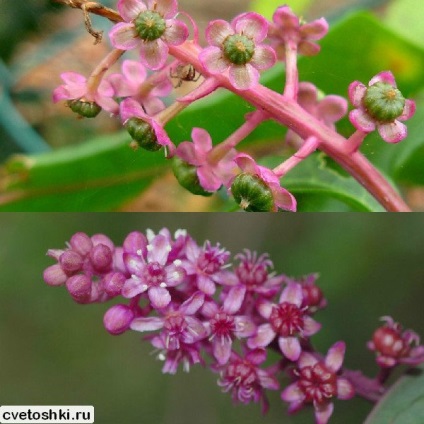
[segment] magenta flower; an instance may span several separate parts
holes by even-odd
[[[415,366],[424,362],[424,345],[420,345],[420,336],[411,330],[402,331],[401,325],[395,322],[391,317],[386,316],[381,318],[386,323],[374,332],[372,340],[367,343],[367,347],[376,353],[376,361],[380,367],[390,368],[400,364],[406,364]]]
[[[231,24],[223,20],[215,20],[210,22],[206,30],[206,38],[210,46],[204,49],[199,55],[199,59],[206,70],[212,74],[220,74],[229,69],[229,76],[231,84],[237,89],[244,90],[251,88],[259,81],[259,71],[267,69],[273,66],[276,60],[275,53],[271,47],[261,44],[267,36],[268,24],[264,17],[251,12],[240,15],[233,20]]]
[[[116,114],[119,109],[117,102],[113,99],[114,93],[113,87],[111,85],[107,80],[102,80],[96,90],[92,92],[87,85],[87,80],[83,75],[73,72],[66,72],[61,74],[61,77],[65,84],[58,86],[53,92],[53,100],[55,103],[62,100],[79,100],[82,102],[94,103],[110,113]]]
[[[186,255],[187,259],[182,261],[185,270],[188,276],[192,277],[199,290],[209,295],[213,295],[216,290],[216,283],[230,285],[236,283],[235,275],[225,270],[230,254],[225,248],[221,248],[219,244],[212,246],[210,242],[206,241],[203,247],[199,247],[193,240],[189,240],[186,245]]]
[[[175,19],[177,12],[178,5],[176,0],[147,0],[147,7],[144,1],[140,0],[119,0],[117,6],[120,13],[125,22],[121,22],[115,25],[108,34],[112,44],[115,48],[123,50],[131,50],[136,48],[140,48],[140,59],[143,65],[153,70],[160,69],[165,63],[168,57],[169,45],[173,46],[182,44],[188,38],[188,29],[184,23]]]
[[[294,383],[288,386],[281,394],[282,400],[290,403],[289,412],[293,413],[299,410],[307,403],[313,403],[315,410],[316,424],[326,424],[329,420],[332,414],[334,406],[330,399],[336,397],[343,400],[351,399],[355,393],[354,388],[350,381],[337,375],[342,365],[345,351],[345,342],[336,342],[329,350],[324,360],[320,361],[310,353],[302,352],[298,362],[298,369],[296,373],[298,380]]]
[[[269,188],[272,193],[275,209],[276,210],[279,208],[290,211],[296,211],[296,207],[297,205],[294,196],[281,186],[279,178],[268,168],[258,165],[251,156],[241,153],[235,159],[235,161],[240,168],[244,173],[256,176]]]
[[[186,274],[180,260],[175,260],[168,264],[168,255],[172,248],[168,240],[164,235],[160,234],[150,240],[146,248],[147,253],[140,251],[136,254],[124,253],[124,260],[126,267],[131,274],[131,278],[127,279],[122,289],[122,295],[126,298],[133,298],[138,295],[147,291],[148,296],[154,308],[159,309],[165,308],[171,301],[171,296],[167,287],[174,287],[181,283],[184,279]]]
[[[167,350],[179,350],[182,345],[193,344],[201,340],[207,336],[207,332],[201,321],[194,316],[198,310],[204,303],[204,294],[200,292],[196,292],[178,307],[171,302],[163,312],[164,317],[140,317],[132,320],[130,327],[133,330],[142,332],[162,329],[161,337],[165,342],[164,348]]]
[[[265,300],[258,302],[258,308],[259,312],[268,322],[259,326],[256,335],[248,340],[248,346],[252,349],[259,347],[264,347],[268,345],[277,337],[279,346],[282,353],[291,361],[297,361],[302,351],[298,336],[303,337],[308,337],[319,331],[322,326],[306,314],[306,309],[301,307],[303,300],[302,289],[300,284],[290,282],[280,295],[279,304],[273,304]]]
[[[306,56],[316,55],[320,50],[320,46],[314,42],[324,37],[328,31],[328,24],[324,17],[309,23],[301,24],[299,17],[293,13],[289,6],[280,6],[275,12],[273,16],[273,21],[270,25],[268,37],[277,54],[277,57],[281,60],[285,60],[285,49],[286,45],[292,43],[296,45],[299,53]]]
[[[355,81],[349,85],[349,98],[355,109],[349,113],[349,119],[356,129],[366,133],[374,131],[376,127],[383,140],[389,143],[397,143],[404,139],[407,135],[407,127],[399,121],[404,121],[412,117],[415,112],[415,102],[404,98],[401,93],[397,88],[395,79],[393,75],[390,71],[385,71],[378,74],[371,79],[367,87],[359,81]]]
[[[210,320],[205,323],[208,330],[208,335],[209,339],[212,343],[213,355],[220,365],[226,364],[230,358],[232,345],[234,338],[243,338],[252,336],[256,331],[256,327],[250,316],[236,315],[241,308],[246,291],[245,287],[239,285],[231,288],[227,294],[221,308],[213,301],[208,301],[203,305],[202,314]]]
[[[269,372],[259,367],[266,359],[266,351],[263,349],[255,349],[247,353],[244,358],[232,351],[229,362],[224,370],[220,374],[220,378],[218,381],[218,385],[223,388],[223,392],[231,392],[234,403],[240,402],[246,404],[252,401],[257,402],[262,401],[262,411],[266,412],[268,405],[265,394],[264,389],[274,390],[278,390],[279,384],[276,378]]]
[[[152,144],[165,147],[167,157],[172,157],[175,152],[175,146],[170,139],[163,127],[163,125],[153,118],[145,113],[139,103],[131,98],[127,98],[120,103],[120,111],[121,119],[124,125],[127,126],[132,122],[133,118],[139,119],[136,122],[137,125],[145,123],[148,127],[143,127],[143,131],[139,130],[142,135],[141,139],[135,139],[143,146],[146,139]],[[136,137],[137,131],[134,133],[129,133],[135,137]],[[148,150],[158,150],[155,148],[148,148]]]
[[[109,75],[107,79],[113,87],[116,97],[131,97],[142,105],[148,115],[154,115],[165,108],[163,101],[158,97],[165,97],[169,95],[172,90],[172,85],[168,77],[164,74],[160,80],[156,81],[154,85],[146,84],[145,82],[147,75],[146,69],[141,63],[130,60],[125,60],[122,64],[122,74],[118,73]]]
[[[208,132],[201,128],[193,128],[191,135],[193,142],[186,141],[179,144],[176,151],[176,155],[189,164],[195,166],[200,185],[208,192],[216,192],[223,184],[227,185],[234,176],[234,173],[237,168],[234,159],[237,153],[235,149],[232,149],[216,162],[213,159],[214,152],[211,138]]]

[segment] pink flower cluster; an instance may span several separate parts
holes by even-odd
[[[121,296],[121,302],[108,309],[104,316],[104,326],[113,336],[131,330],[149,334],[146,338],[159,353],[158,358],[164,361],[163,372],[174,374],[180,364],[188,371],[191,365],[200,363],[219,373],[218,383],[237,403],[261,402],[264,412],[267,408],[266,390],[279,390],[278,373],[292,369],[293,381],[282,393],[282,399],[290,403],[292,409],[298,409],[304,404],[313,403],[321,424],[325,423],[331,414],[331,397],[349,398],[355,391],[350,383],[336,374],[342,363],[344,350],[342,341],[334,346],[323,364],[310,347],[309,337],[319,331],[320,325],[310,315],[326,305],[314,275],[297,280],[275,272],[267,254],[259,255],[248,250],[234,256],[231,262],[231,253],[221,246],[207,241],[201,246],[183,229],[172,234],[165,228],[156,233],[148,229],[146,233],[135,231],[127,235],[122,246],[115,246],[107,236],[100,234],[90,237],[84,233],[74,233],[65,249],[51,249],[46,253],[58,262],[44,271],[44,281],[51,286],[64,286],[76,302],[84,304],[107,301]],[[322,380],[324,394],[312,393],[304,381],[312,379],[304,367],[310,367],[314,373],[318,366],[325,367],[331,375],[331,391]],[[272,366],[264,366],[269,348],[277,351],[283,359]]]

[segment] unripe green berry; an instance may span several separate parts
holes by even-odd
[[[234,180],[231,187],[231,191],[235,200],[240,206],[240,207],[249,212],[268,212],[274,210],[274,201],[272,193],[269,187],[258,177],[254,175],[244,173],[240,173]]]
[[[175,156],[172,162],[172,166],[174,174],[180,185],[182,186],[193,194],[198,195],[207,196],[211,196],[212,193],[204,190],[204,189],[200,184],[196,171],[196,167],[190,164]]]
[[[80,100],[69,100],[67,103],[71,110],[81,116],[88,118],[93,118],[97,116],[100,112],[102,109],[97,103],[93,102],[86,101]]]
[[[166,23],[162,16],[158,12],[147,10],[140,13],[135,20],[134,23],[136,31],[142,40],[147,41],[153,41],[161,37],[164,33],[166,29]]]
[[[363,101],[368,114],[379,122],[386,123],[392,122],[402,114],[405,106],[405,99],[400,91],[391,85],[383,82],[378,82],[367,88]]]
[[[146,122],[139,118],[134,117],[129,119],[125,124],[126,129],[133,139],[133,140],[137,142],[139,146],[149,151],[158,151],[163,147],[157,141],[156,135],[152,127]]]
[[[252,59],[255,49],[255,44],[251,39],[244,35],[235,34],[229,36],[224,40],[223,45],[223,52],[225,57],[232,63],[238,65],[243,65],[247,63]]]

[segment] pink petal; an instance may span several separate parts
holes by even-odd
[[[257,69],[248,63],[244,65],[234,65],[234,64],[230,67],[229,76],[230,83],[238,90],[246,90],[251,88],[257,84],[259,80],[259,73]]]
[[[155,236],[151,241],[147,247],[147,258],[148,262],[157,262],[161,265],[165,265],[168,258],[168,255],[171,249],[169,241],[167,238],[159,234],[159,235]]]
[[[237,337],[249,337],[254,335],[256,331],[256,327],[252,320],[247,316],[236,316],[235,318],[234,316],[234,321],[236,329],[235,328],[235,333]]]
[[[259,380],[260,385],[264,388],[272,390],[278,390],[280,386],[278,380],[264,370],[260,369],[257,369],[256,373]]]
[[[267,69],[271,67],[275,64],[276,60],[276,55],[274,49],[268,46],[257,46],[251,61],[249,63],[257,69],[259,70],[263,70]]]
[[[168,44],[175,46],[182,44],[189,36],[189,32],[187,26],[182,22],[177,20],[167,21],[167,27],[162,37]],[[171,26],[168,22],[172,22]]]
[[[212,74],[217,74],[222,73],[229,67],[230,63],[224,58],[221,50],[217,47],[209,47],[202,50],[199,55],[199,59],[205,69]]]
[[[122,73],[124,76],[133,87],[137,87],[142,84],[145,80],[147,76],[146,68],[140,63],[136,61],[130,60],[125,60],[122,65]]]
[[[100,96],[95,96],[95,102],[104,110],[110,113],[117,114],[119,113],[119,106],[117,102],[113,99]]]
[[[126,22],[130,22],[136,18],[142,11],[146,10],[145,4],[140,0],[119,0],[117,7],[119,12],[122,17]]]
[[[207,166],[202,166],[197,169],[197,174],[199,182],[203,189],[209,192],[214,192],[218,190],[223,184],[220,178],[219,178],[212,172],[211,167]]]
[[[268,23],[266,19],[260,15],[253,12],[249,12],[238,16],[232,21],[232,25],[236,33],[245,35],[249,38],[253,39],[255,43],[259,43],[265,39],[267,35],[268,29]]]
[[[210,278],[206,276],[201,275],[198,277],[197,284],[199,289],[205,293],[211,296],[215,293],[216,287],[214,283]]]
[[[273,308],[273,304],[266,300],[262,300],[260,298],[257,304],[257,309],[259,313],[263,318],[268,319],[270,316]]]
[[[369,82],[369,86],[370,86],[378,82],[383,82],[387,84],[391,85],[396,88],[396,82],[392,72],[388,71],[383,71],[378,74],[372,78]]]
[[[302,352],[299,340],[295,337],[279,337],[278,339],[278,343],[281,351],[288,359],[292,361],[296,361],[298,360],[301,353]]]
[[[238,165],[243,172],[248,173],[254,175],[258,175],[260,171],[259,170],[257,165],[253,158],[247,154],[241,153],[235,159],[236,164]]]
[[[278,184],[279,185],[270,184],[271,191],[272,191],[275,204],[278,208],[289,211],[295,212],[297,208],[297,203],[295,197],[289,192]]]
[[[152,70],[157,70],[163,67],[167,59],[169,49],[165,42],[159,39],[152,41],[144,42],[140,44],[140,61],[147,67]]]
[[[248,352],[246,355],[246,360],[255,365],[259,365],[265,362],[267,355],[266,350],[261,348],[259,348]]]
[[[148,6],[149,10],[152,10],[155,6],[155,10],[161,15],[167,19],[173,18],[177,13],[178,9],[178,7],[177,0],[148,0]]]
[[[267,323],[259,326],[257,330],[257,334],[253,337],[248,339],[247,344],[250,349],[254,349],[258,347],[264,347],[270,344],[276,335],[275,331],[274,331],[269,323]]]
[[[305,315],[304,320],[303,334],[308,337],[313,335],[317,333],[320,330],[322,325],[310,317]]]
[[[209,134],[205,129],[194,127],[196,128],[193,128],[191,133],[191,137],[198,153],[206,153],[208,152],[213,148],[211,136]]]
[[[214,301],[205,301],[202,307],[201,313],[205,316],[205,317],[210,318],[214,317],[219,311],[219,309],[217,305]]]
[[[399,120],[403,121],[409,119],[415,114],[416,108],[416,103],[412,100],[406,99],[405,102],[405,104],[402,115],[397,118]]]
[[[349,114],[349,119],[351,123],[355,126],[355,128],[364,132],[372,132],[375,128],[375,124],[371,117],[363,111],[360,109],[353,109]]]
[[[326,123],[330,124],[336,122],[342,118],[347,113],[348,107],[347,101],[343,98],[339,96],[335,95],[326,96],[318,105],[317,110],[318,116]]]
[[[134,26],[132,23],[121,22],[117,24],[110,30],[109,35],[110,40],[113,46],[118,49],[125,50],[131,50],[136,48],[141,42],[140,38],[139,38]]]
[[[182,303],[180,307],[180,311],[186,315],[193,315],[204,305],[205,297],[204,293],[203,293],[199,291],[194,293],[191,297]],[[212,303],[214,302],[210,302],[208,303]],[[202,311],[203,313],[203,308]]]
[[[362,106],[362,101],[366,93],[367,88],[365,85],[358,81],[353,81],[349,86],[348,91],[348,95],[351,102],[353,106],[358,107]]]
[[[183,334],[183,342],[191,344],[196,342],[206,337],[207,336],[207,332],[203,325],[201,321],[191,316],[186,316],[185,321],[187,324],[187,330]]]
[[[166,267],[166,282],[167,286],[172,287],[174,287],[183,282],[184,278],[186,277],[186,273],[184,269],[180,266],[177,266],[173,264],[172,264]]]
[[[338,378],[337,381],[337,397],[340,399],[344,400],[348,400],[352,398],[355,394],[355,390],[353,386],[350,381],[344,378]]]
[[[140,99],[143,106],[146,111],[147,114],[151,116],[156,114],[165,109],[165,105],[163,101],[156,97],[150,96],[150,95],[146,98],[142,98]],[[153,92],[150,93],[153,95]]]
[[[115,73],[108,76],[107,78],[114,90],[115,95],[118,97],[126,97],[130,96],[134,94],[134,89],[133,87],[129,85],[127,80],[123,75]]]
[[[141,293],[142,293],[147,290],[148,286],[145,284],[143,284],[138,280],[132,278],[127,280],[126,280],[122,289],[122,296],[126,298],[132,298]]]
[[[144,119],[146,115],[143,110],[139,103],[135,100],[131,98],[130,98],[123,100],[120,104],[120,111],[121,119],[124,124],[129,119],[133,117],[136,117]]]
[[[300,307],[303,301],[302,288],[300,284],[292,282],[289,282],[281,294],[279,299],[279,303],[287,302],[295,305],[298,307]]]
[[[297,383],[293,383],[287,387],[281,394],[281,399],[285,401],[290,403],[295,402],[301,402],[304,400],[305,396],[300,388],[299,388]]]
[[[316,424],[327,424],[333,412],[334,407],[333,403],[329,402],[329,403],[318,404],[314,403],[315,411]]]
[[[151,287],[148,291],[148,295],[153,307],[157,309],[161,309],[166,307],[170,302],[171,301],[171,297],[167,289],[166,288],[158,287]]]
[[[313,42],[306,40],[305,41],[301,41],[298,46],[298,50],[301,55],[308,56],[314,56],[318,54],[320,52],[321,48],[319,45]]]
[[[325,360],[325,364],[329,370],[335,373],[341,368],[344,358],[346,346],[344,342],[340,341],[335,343],[329,350],[326,356]]]
[[[70,72],[65,72],[60,75],[62,80],[68,85],[85,85],[87,81],[85,77],[82,75],[75,72],[69,71]]]
[[[186,141],[179,144],[177,148],[176,155],[186,162],[192,165],[199,166],[201,165],[201,161],[197,158],[196,153],[194,146],[195,145],[191,142]]]
[[[223,365],[227,363],[230,357],[231,353],[232,340],[230,338],[226,337],[221,338],[217,335],[213,340],[212,345],[213,343],[213,354],[216,359],[220,365]]]
[[[403,140],[407,135],[407,126],[402,123],[396,120],[392,123],[388,123],[377,125],[378,131],[383,140],[389,143],[397,143]]]
[[[279,27],[278,29],[279,31],[283,30],[287,31],[291,29],[297,29],[299,26],[299,19],[291,10],[289,6],[280,6],[275,12],[273,16],[273,22]]]
[[[239,286],[232,287],[226,296],[223,305],[223,311],[229,314],[235,314],[240,308],[244,299],[246,291],[246,286],[237,285]]]
[[[207,27],[205,32],[205,36],[207,41],[211,46],[215,46],[220,47],[226,38],[230,35],[234,34],[234,30],[232,28],[229,23],[223,20],[214,20],[209,23]]]
[[[328,23],[325,18],[321,18],[305,24],[300,27],[300,32],[301,36],[311,40],[318,40],[324,37],[328,33],[329,27]]]
[[[156,317],[148,317],[146,318],[135,318],[131,323],[130,328],[133,330],[142,332],[147,331],[154,331],[162,328],[164,324],[164,320],[162,318]]]
[[[53,102],[56,103],[62,100],[68,100],[72,98],[74,96],[70,96],[69,91],[62,85],[54,89],[52,97],[53,98]],[[85,94],[85,90],[79,97],[75,97],[78,98],[83,97],[81,96]]]
[[[315,364],[319,362],[313,355],[307,352],[302,352],[302,353],[299,358],[298,363],[298,365],[300,369],[311,366],[311,367],[315,365]]]

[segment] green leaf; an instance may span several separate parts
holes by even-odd
[[[323,154],[314,154],[302,162],[281,179],[282,186],[288,190],[296,197],[298,204],[298,211],[365,211],[372,212],[383,211],[383,209],[377,201],[361,186],[351,177],[340,173],[338,171],[327,165],[326,158]],[[260,163],[267,166],[274,167],[283,161],[281,158],[274,157],[265,159]]]
[[[276,9],[283,4],[281,0],[252,0],[251,3],[250,10],[254,11],[260,14],[269,19],[272,19],[272,16]],[[304,13],[307,8],[312,4],[313,0],[297,0],[295,4],[289,6],[296,14],[300,14]]]
[[[368,417],[364,424],[422,424],[424,421],[424,366],[410,371],[395,384],[380,401]]]

